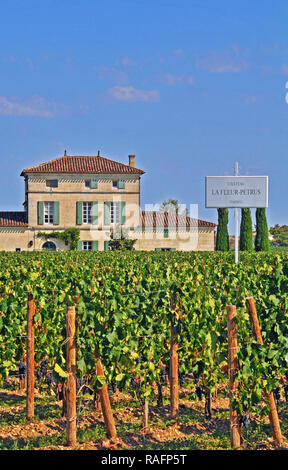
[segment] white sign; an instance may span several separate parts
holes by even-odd
[[[263,208],[268,207],[268,176],[206,176],[206,189],[205,193],[206,197],[205,206],[207,208]]]

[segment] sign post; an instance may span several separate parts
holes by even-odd
[[[239,169],[238,162],[235,162],[234,172],[234,176],[206,176],[205,199],[205,208],[235,208],[235,263],[238,263],[239,251],[238,243],[239,233],[239,208],[268,208],[268,176],[239,176]]]
[[[239,228],[239,210],[237,206],[235,209],[235,264],[239,263],[238,262],[238,252],[239,252],[238,248]],[[238,176],[239,173],[238,162],[235,162],[235,176]]]

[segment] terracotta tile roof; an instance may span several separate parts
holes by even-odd
[[[218,225],[214,223],[193,218],[183,215],[179,215],[172,212],[164,211],[141,211],[141,221],[142,227],[156,227],[156,225],[162,227],[196,227],[215,227]]]
[[[144,174],[144,171],[101,156],[70,156],[66,155],[50,161],[22,170],[21,176],[27,173],[82,173],[105,174]]]
[[[28,224],[26,218],[26,213],[24,212],[18,212],[12,211],[14,212],[10,212],[6,211],[8,212],[0,212],[0,227],[23,227],[28,226]]]

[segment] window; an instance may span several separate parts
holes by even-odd
[[[124,189],[125,189],[125,181],[121,180],[113,180],[112,183],[113,188]]]
[[[92,241],[83,241],[82,249],[85,250],[92,250]]]
[[[42,247],[43,250],[54,251],[56,251],[56,246],[54,242],[48,241],[44,243]]]
[[[85,187],[91,189],[98,189],[98,178],[91,178],[93,179],[85,180]]]
[[[164,234],[163,232],[164,238],[169,238],[169,229],[165,228],[164,229]]]
[[[59,201],[50,202],[38,201],[37,202],[37,219],[38,225],[48,224],[59,225],[60,211],[60,205]]]
[[[83,202],[82,209],[83,211],[82,215],[83,219],[83,224],[91,224],[92,222],[92,202]]]
[[[53,224],[54,222],[54,203],[52,202],[44,202],[44,224]]]
[[[120,202],[111,202],[111,206],[110,219],[111,224],[113,224],[120,225],[121,221],[120,212]]]
[[[155,251],[176,251],[176,248],[155,248]]]
[[[21,248],[16,248],[15,250],[16,252],[20,252],[21,250]]]
[[[46,180],[46,187],[53,188],[59,187],[58,186],[58,180],[56,179],[48,179],[50,180]]]
[[[96,240],[92,240],[94,241],[78,241],[77,248],[78,246],[78,250],[93,251],[97,251],[98,249],[98,241]]]
[[[115,202],[105,201],[104,204],[104,225],[106,226],[110,226],[111,224],[116,225],[125,225],[126,223],[126,202],[124,201],[119,201]]]

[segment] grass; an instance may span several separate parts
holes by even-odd
[[[64,446],[66,441],[66,434],[63,433],[63,436],[59,435],[47,436],[38,436],[34,438],[22,438],[13,440],[9,439],[5,439],[1,442],[0,440],[0,450],[31,450],[44,447],[51,446]]]

